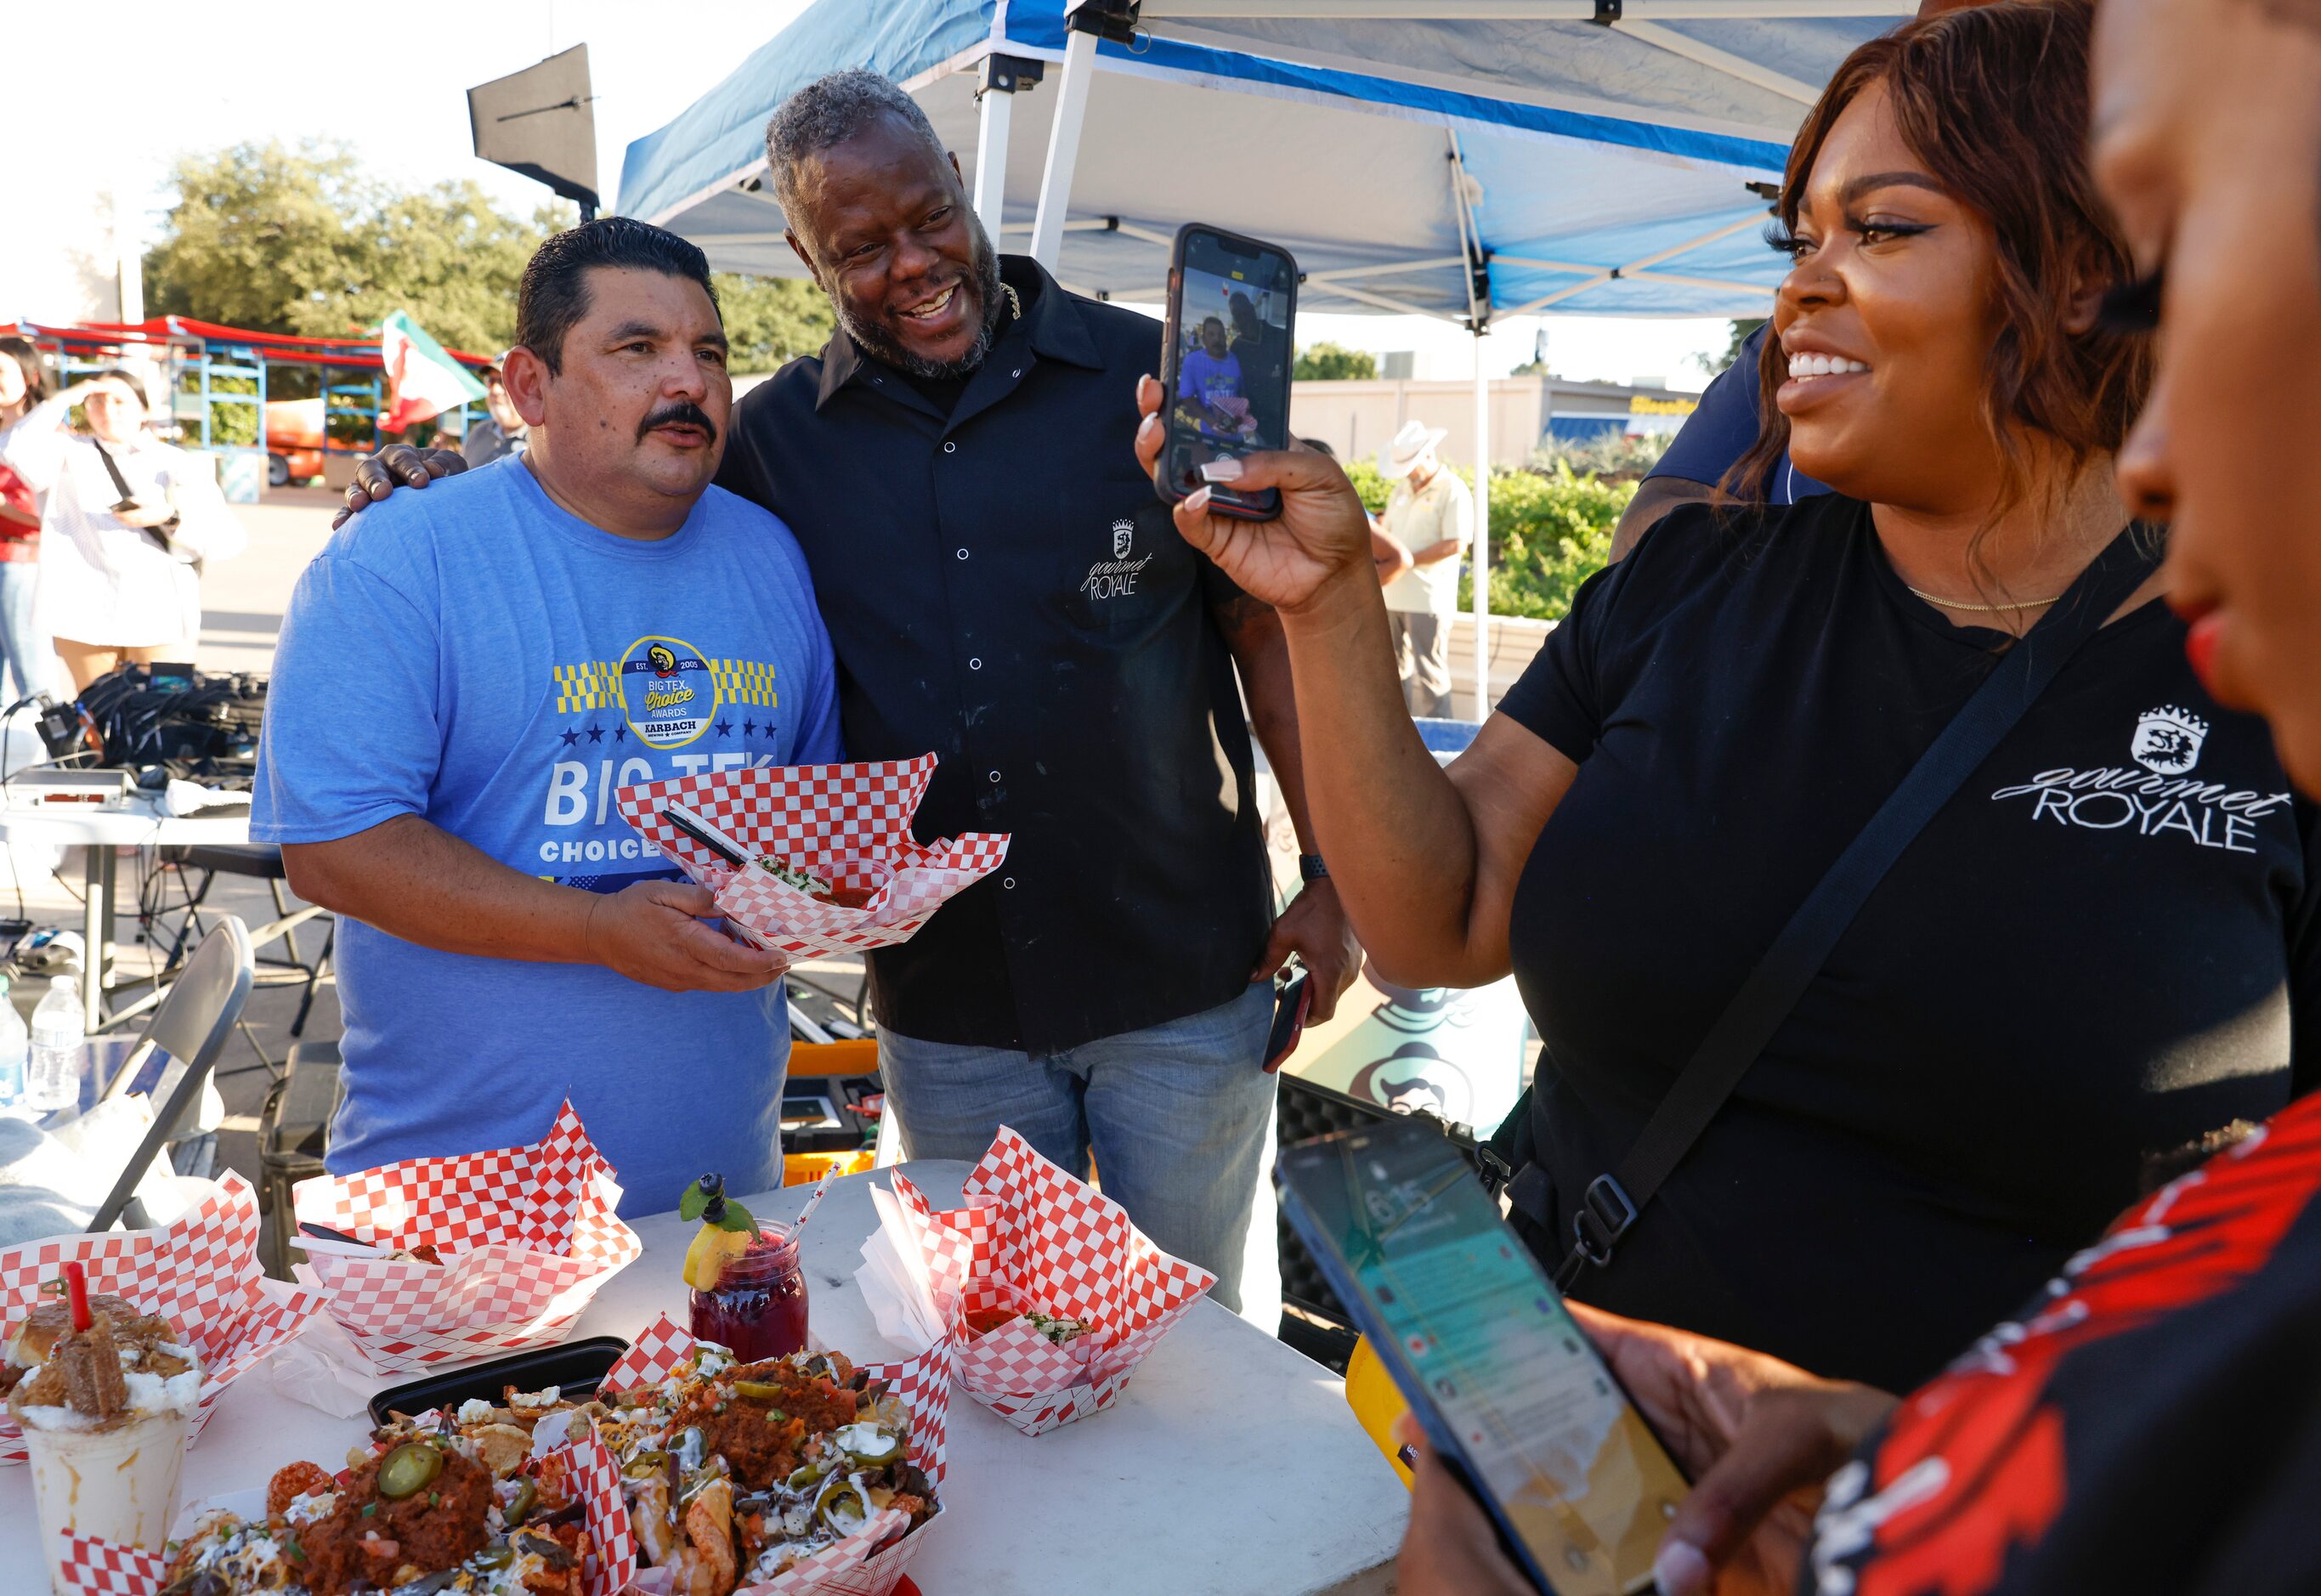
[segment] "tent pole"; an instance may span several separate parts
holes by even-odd
[[[1477,449],[1474,468],[1474,520],[1472,551],[1472,597],[1474,625],[1476,720],[1480,723],[1490,714],[1488,615],[1488,539],[1489,476],[1491,468],[1490,386],[1485,357],[1485,330],[1478,326],[1474,341],[1474,366]]]
[[[1074,30],[1069,37],[1032,241],[1032,257],[1051,272],[1057,269],[1065,219],[1084,122],[1098,39],[1094,32]]]
[[[986,231],[997,244],[1004,219],[1005,193],[1014,93],[996,87],[987,87],[980,96],[978,141],[973,206]]]

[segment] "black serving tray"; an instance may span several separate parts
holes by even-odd
[[[371,1398],[368,1408],[375,1425],[387,1424],[391,1412],[421,1413],[435,1408],[453,1409],[465,1400],[480,1399],[499,1406],[506,1386],[526,1392],[556,1384],[566,1398],[584,1399],[594,1394],[604,1377],[628,1349],[630,1343],[617,1336],[602,1336],[515,1354],[425,1377],[385,1390]]]

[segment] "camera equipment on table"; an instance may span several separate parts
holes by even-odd
[[[125,664],[88,685],[74,706],[83,731],[72,740],[86,751],[87,738],[98,745],[93,756],[84,751],[73,762],[136,771],[141,785],[159,786],[165,778],[232,789],[248,789],[252,784],[269,681],[265,673],[202,674],[187,664]],[[46,741],[50,716],[41,717]]]

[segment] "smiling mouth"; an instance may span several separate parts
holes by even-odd
[[[1870,369],[1865,362],[1815,353],[1792,354],[1789,360],[1789,378],[1793,381],[1802,381],[1822,377],[1867,373]]]
[[[931,297],[907,308],[899,309],[895,313],[899,319],[925,323],[940,319],[949,309],[962,285],[955,281]]]

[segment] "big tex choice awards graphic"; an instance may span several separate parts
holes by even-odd
[[[689,644],[674,638],[650,636],[638,639],[620,663],[619,694],[632,733],[651,747],[666,750],[683,746],[700,738],[711,725],[716,702],[715,687],[707,661]]]

